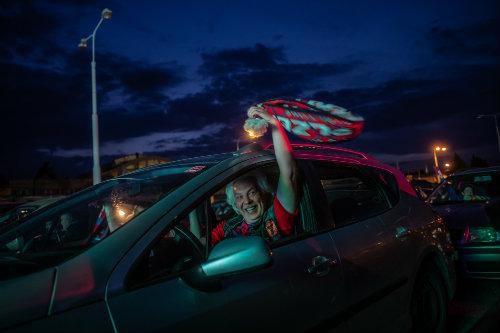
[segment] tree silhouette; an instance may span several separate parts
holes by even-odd
[[[473,154],[471,158],[470,166],[473,167],[488,167],[489,165],[487,161]]]
[[[453,172],[465,169],[468,167],[465,161],[456,153],[454,153],[452,168],[452,170]]]
[[[35,175],[35,179],[57,179],[56,174],[50,162],[49,161],[45,161],[42,165],[37,171]]]

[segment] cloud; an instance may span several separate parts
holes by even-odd
[[[133,61],[125,57],[110,53],[101,53],[96,56],[99,58],[99,65],[97,69],[99,76],[99,86],[102,93],[119,92],[124,98],[126,103],[132,103],[139,104],[148,103],[159,104],[166,96],[166,92],[184,81],[183,68],[174,63],[166,64],[151,64],[143,62]]]
[[[386,163],[395,164],[393,163],[409,162],[429,160],[433,157],[432,153],[409,153],[407,154],[376,154],[372,156],[375,157],[375,158]]]
[[[282,62],[286,59],[282,48],[271,48],[259,43],[252,47],[224,50],[212,53],[203,53],[201,56],[204,64],[200,67],[199,73],[209,77],[230,74],[252,70],[261,70],[270,69],[276,66],[280,62]]]
[[[495,96],[499,92],[500,74],[498,66],[482,65],[449,65],[440,69],[446,72],[448,76],[436,75],[436,79],[403,78],[395,79],[374,87],[353,89],[347,89],[331,92],[323,91],[313,94],[311,98],[333,103],[344,107],[365,117],[367,131],[383,131],[395,128],[409,129],[454,117],[472,118],[476,114],[494,112],[500,106]]]
[[[88,56],[74,52],[66,57],[67,62],[61,65],[63,70],[35,67],[24,64],[0,63],[0,69],[3,74],[0,82],[2,106],[6,113],[3,120],[10,125],[0,133],[0,138],[7,141],[9,137],[16,137],[19,143],[30,145],[34,140],[50,145],[63,143],[70,146],[89,141],[91,106],[90,76]],[[108,69],[98,70],[99,77],[98,104],[101,120],[105,126],[101,126],[104,132],[115,134],[110,138],[117,139],[128,137],[131,133],[137,135],[149,133],[153,129],[160,129],[167,120],[163,111],[168,98],[165,92],[171,87],[175,86],[181,79],[176,67],[165,67],[130,61],[124,57],[110,57]],[[135,127],[131,130],[116,130],[125,127],[131,128],[130,123],[144,126]],[[114,75],[107,71],[115,70]],[[107,138],[105,133],[102,137]]]
[[[257,102],[274,97],[291,96],[299,96],[305,90],[318,88],[321,84],[321,80],[334,76],[347,73],[355,69],[360,64],[354,61],[340,64],[330,63],[326,64],[308,63],[300,64],[288,63],[283,48],[273,48],[258,43],[254,47],[224,50],[202,55],[203,62],[200,66],[199,72],[211,81],[205,91],[220,101],[229,102]]]
[[[18,1],[3,2],[0,6],[0,38],[2,42],[0,45],[0,58],[15,61],[19,58],[25,59],[28,58],[35,60],[49,59],[61,49],[51,41],[52,34],[56,32],[62,21],[55,13],[47,11],[40,10],[40,7],[36,6],[33,1],[22,0]]]
[[[433,27],[429,33],[429,37],[435,54],[442,56],[451,56],[471,58],[490,58],[500,56],[500,43],[498,37],[498,31],[500,31],[500,18],[496,18],[484,21],[481,21],[471,25],[457,28],[441,27],[437,26]]]
[[[365,129],[359,138],[344,145],[379,156],[384,160],[395,161],[386,156],[393,155],[397,159],[404,160],[428,156],[431,147],[436,143],[445,143],[452,151],[474,149],[489,146],[490,152],[494,151],[494,146],[487,143],[495,143],[494,132],[490,122],[477,120],[476,116],[481,113],[497,113],[500,108],[500,101],[497,97],[500,93],[500,68],[496,65],[461,65],[453,64],[436,71],[434,79],[424,79],[416,77],[414,73],[409,73],[406,78],[395,79],[380,85],[368,88],[346,89],[331,92],[321,91],[311,94],[311,98],[342,106],[365,117]]]
[[[165,132],[157,132],[138,137],[133,137],[118,141],[108,141],[101,145],[100,152],[102,156],[109,156],[124,155],[136,153],[150,153],[181,150],[189,147],[193,147],[193,141],[202,137],[207,136],[215,135],[225,128],[224,124],[215,123],[196,130]],[[92,150],[79,148],[75,149],[69,149],[57,148],[52,150],[44,147],[36,150],[41,153],[50,153],[54,156],[67,158],[71,157],[92,156]],[[200,142],[196,142],[196,147],[200,147]],[[201,145],[208,145],[206,142]]]

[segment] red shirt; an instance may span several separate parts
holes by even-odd
[[[282,205],[275,195],[273,202],[273,209],[279,231],[282,236],[288,236],[293,233],[294,227],[294,221],[297,214],[297,210],[293,213],[289,213]],[[211,241],[212,245],[216,244],[225,238],[224,227],[227,221],[222,221],[211,231]],[[244,219],[241,225],[232,230],[242,236],[249,236],[249,226]]]

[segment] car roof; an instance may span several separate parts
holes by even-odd
[[[367,154],[354,150],[341,147],[336,147],[331,144],[311,143],[291,143],[294,154],[298,159],[322,160],[346,164],[363,165],[384,169],[399,177],[399,170],[392,167],[379,161]],[[118,177],[136,176],[156,170],[162,169],[166,167],[207,165],[211,167],[224,161],[228,162],[236,159],[254,156],[260,154],[272,154],[273,148],[272,143],[267,143],[254,143],[244,146],[237,151],[233,152],[187,158],[144,168]]]
[[[53,197],[46,197],[38,200],[30,201],[24,203],[18,206],[18,207],[33,206],[38,206],[40,207],[48,205],[59,200],[65,196],[55,196]]]
[[[150,172],[155,170],[159,170],[167,167],[186,166],[192,165],[194,166],[202,164],[203,165],[213,165],[217,164],[234,156],[234,153],[224,153],[220,154],[216,154],[212,155],[200,156],[178,160],[170,162],[158,164],[150,166],[121,175],[116,178],[141,175],[141,174]]]
[[[298,143],[292,143],[292,147],[295,152],[308,153],[315,155],[325,156],[338,157],[346,158],[358,161],[365,160],[375,160],[367,154],[361,152],[346,148],[336,147],[330,145],[320,144]],[[269,144],[265,146],[265,149],[272,149],[274,145]]]

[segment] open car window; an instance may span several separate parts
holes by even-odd
[[[72,196],[45,210],[38,211],[18,224],[0,232],[0,266],[6,265],[10,268],[0,270],[0,279],[5,278],[1,274],[6,273],[7,277],[24,274],[27,266],[32,268],[27,271],[35,271],[61,262],[102,241],[138,216],[169,193],[190,179],[206,170],[208,166],[200,165],[185,165],[152,169],[148,171],[135,173],[128,176],[107,181]],[[17,265],[23,265],[23,270],[16,269]]]

